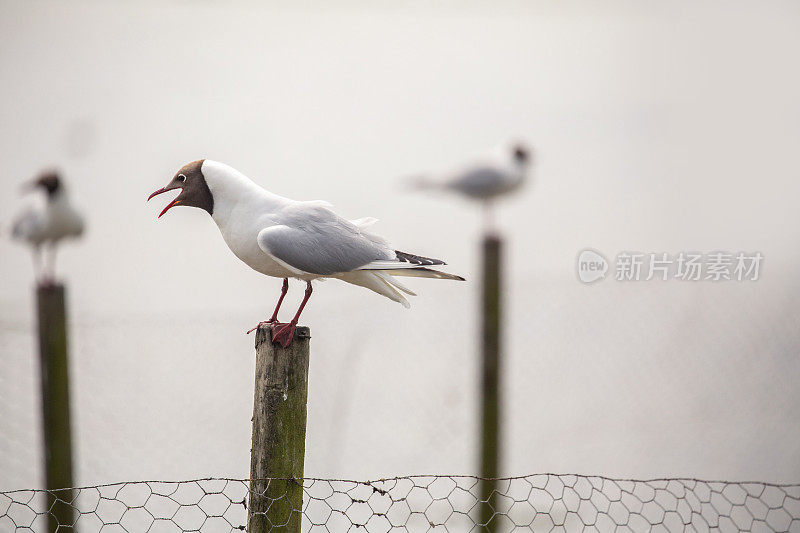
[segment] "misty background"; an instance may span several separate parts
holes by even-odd
[[[7,237],[14,214],[34,198],[21,198],[20,186],[48,166],[63,170],[73,201],[87,216],[88,230],[81,243],[62,245],[57,272],[68,284],[75,483],[248,475],[254,363],[253,337],[243,333],[271,313],[281,282],[250,270],[229,252],[210,217],[199,209],[176,209],[155,220],[167,198],[144,202],[188,161],[209,158],[231,164],[268,190],[294,199],[327,199],[343,217],[379,217],[375,230],[401,250],[444,259],[467,283],[415,280],[411,311],[366,290],[336,281],[319,282],[302,320],[313,329],[305,475],[364,479],[410,474],[471,474],[477,471],[477,365],[480,213],[477,207],[451,197],[416,194],[403,188],[401,177],[451,166],[508,139],[526,139],[535,149],[534,181],[517,196],[503,203],[499,219],[507,239],[504,472],[509,475],[552,472],[647,478],[669,476],[784,482],[800,480],[800,345],[798,172],[800,8],[796,2],[590,2],[416,3],[410,2],[278,3],[195,1],[155,2],[0,1],[0,233],[0,489],[41,486],[39,391],[30,253]],[[765,257],[757,282],[603,281],[586,286],[575,278],[575,256],[586,246],[603,252],[760,251]],[[283,313],[296,309],[304,286],[292,282]]]

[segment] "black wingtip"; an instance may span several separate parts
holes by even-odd
[[[417,265],[425,266],[442,265],[447,265],[444,261],[437,259],[426,257],[399,251],[400,250],[395,250],[397,261],[406,262]]]

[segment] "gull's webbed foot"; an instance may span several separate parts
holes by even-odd
[[[287,348],[291,343],[295,334],[296,323],[293,321],[285,324],[277,323],[273,324],[272,333],[272,340],[273,344],[278,344],[285,348]]]
[[[247,331],[246,334],[249,334],[256,330],[263,325],[275,324],[279,324],[277,320],[273,318],[273,319],[268,320],[259,322],[256,326]]]

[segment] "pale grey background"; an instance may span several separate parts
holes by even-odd
[[[143,202],[185,162],[205,157],[227,162],[276,193],[300,199],[329,199],[343,216],[381,218],[375,229],[403,250],[445,258],[468,284],[415,280],[411,311],[369,292],[334,281],[320,284],[303,318],[313,331],[306,473],[315,476],[374,478],[406,473],[475,473],[477,246],[479,212],[463,202],[404,192],[397,177],[449,165],[508,138],[526,138],[537,147],[536,183],[505,205],[500,221],[509,238],[505,473],[562,472],[641,477],[668,476],[800,481],[798,285],[798,186],[800,8],[796,2],[551,2],[461,3],[347,2],[333,6],[218,2],[2,2],[0,8],[0,179],[5,191],[0,198],[0,488],[35,487],[41,480],[31,269],[27,251],[7,240],[8,223],[23,204],[17,187],[48,164],[63,168],[75,200],[91,218],[83,243],[64,247],[59,270],[69,281],[77,483],[248,475],[254,339],[243,332],[270,312],[281,282],[251,272],[227,250],[211,220],[201,210],[177,209],[155,220],[165,201]],[[765,257],[761,280],[754,283],[602,283],[585,287],[575,279],[574,257],[586,245],[604,252],[761,251]],[[286,305],[295,307],[303,291],[295,283]]]

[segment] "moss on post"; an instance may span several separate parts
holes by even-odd
[[[502,362],[501,355],[502,284],[501,280],[502,268],[502,240],[497,236],[489,235],[484,238],[483,245],[482,330],[481,399],[480,440],[481,444],[480,475],[485,478],[499,478],[501,442],[501,399],[500,395]],[[492,518],[499,511],[496,490],[496,481],[483,479],[480,483],[480,494],[482,502],[480,506],[480,523],[489,531],[496,531],[498,522]]]
[[[287,349],[272,343],[272,328],[268,324],[258,328],[255,341],[256,351],[255,384],[250,477],[251,477],[248,513],[248,532],[255,533],[280,531],[293,533],[300,531],[302,512],[303,488],[300,480],[304,474],[304,460],[307,408],[310,333],[309,327],[297,326],[292,344]]]
[[[74,510],[72,506],[73,490],[55,490],[73,487],[68,363],[67,348],[67,333],[64,285],[50,284],[37,286],[37,304],[43,424],[45,487],[49,490],[48,497],[48,531],[72,532],[75,519]]]

